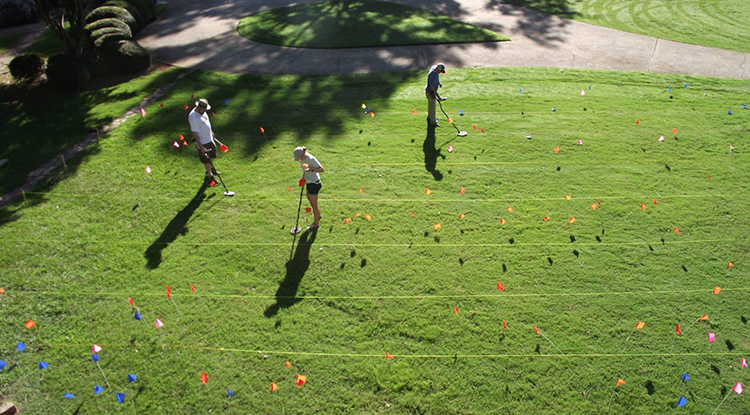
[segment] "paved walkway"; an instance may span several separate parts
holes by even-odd
[[[635,71],[712,76],[739,79],[750,79],[750,54],[715,49],[653,38],[568,20],[526,9],[507,5],[498,0],[398,0],[394,2],[425,9],[498,32],[511,38],[511,42],[327,50],[280,47],[255,43],[239,36],[236,31],[237,22],[243,17],[269,8],[316,0],[279,0],[271,2],[263,0],[228,0],[220,2],[208,2],[200,0],[173,0],[169,9],[139,35],[138,41],[151,52],[156,61],[184,67],[232,73],[293,74],[326,74],[355,73],[425,69],[439,60],[451,67],[482,67],[527,66]]]

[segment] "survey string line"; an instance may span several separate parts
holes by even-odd
[[[639,291],[586,292],[550,293],[509,293],[505,292],[492,294],[456,294],[434,295],[379,295],[357,296],[305,296],[248,295],[240,294],[220,294],[202,293],[202,297],[211,298],[259,299],[268,300],[277,299],[356,300],[419,299],[453,299],[490,298],[494,299],[521,298],[556,297],[581,297],[641,295],[651,295],[696,294],[700,293],[711,294],[712,288],[703,288],[699,289],[673,290]],[[83,291],[57,291],[7,290],[4,296],[23,295],[51,295],[73,297],[120,297],[124,298],[141,297],[159,297],[164,295],[163,293],[151,292],[105,292]],[[750,287],[737,287],[737,288],[722,290],[728,292],[735,291],[739,292],[750,291]],[[175,297],[192,297],[192,294],[171,293]]]

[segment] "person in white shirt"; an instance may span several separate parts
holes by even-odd
[[[314,220],[312,225],[308,227],[308,230],[316,230],[319,226],[319,222],[322,217],[318,205],[318,194],[322,187],[319,173],[326,171],[315,157],[307,151],[306,147],[297,147],[294,151],[294,160],[299,161],[304,173],[304,178],[306,182],[306,194],[312,208],[314,216]]]
[[[217,156],[217,149],[214,140],[214,135],[207,112],[211,107],[205,97],[195,101],[195,106],[189,114],[188,119],[193,137],[199,151],[199,160],[203,163],[206,170],[206,177],[212,179],[214,175],[220,175],[212,166],[213,161]]]

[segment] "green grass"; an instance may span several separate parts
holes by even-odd
[[[381,1],[349,1],[335,0],[316,3],[294,5],[269,10],[243,18],[238,25],[237,30],[240,35],[256,42],[285,46],[316,48],[340,48],[409,45],[504,41],[510,39],[486,29],[466,24],[444,16],[440,16],[423,10]]]
[[[710,1],[694,0],[673,1],[669,0],[642,0],[620,1],[594,0],[507,0],[506,2],[593,24],[645,35],[681,42],[749,53],[750,49],[750,42],[747,35],[746,22],[750,20],[750,3],[743,0],[714,0]]]
[[[6,52],[21,38],[22,34],[13,34],[0,37],[0,56]]]
[[[35,98],[17,101],[0,102],[0,110],[4,115],[0,121],[0,136],[5,144],[0,149],[0,159],[10,160],[0,168],[0,195],[26,183],[29,173],[74,144],[83,141],[87,134],[119,117],[157,89],[174,80],[179,73],[178,69],[158,72],[119,85],[73,94],[57,94],[46,92]]]
[[[51,56],[63,52],[63,47],[61,41],[52,30],[48,29],[26,49],[23,53],[35,53],[45,58],[47,58]]]
[[[322,77],[257,77],[196,72],[179,83],[143,117],[129,120],[88,153],[51,190],[29,194],[29,203],[3,208],[0,307],[0,357],[14,369],[0,372],[0,389],[26,413],[279,413],[667,413],[684,393],[691,412],[710,414],[737,381],[747,382],[748,368],[739,369],[740,357],[750,355],[747,267],[748,257],[748,111],[741,108],[750,91],[748,82],[672,75],[516,68],[454,70],[441,79],[450,99],[443,107],[470,136],[460,139],[444,120],[433,141],[425,127],[424,73],[419,72]],[[193,149],[174,149],[171,142],[188,131],[184,108],[193,95],[211,100],[215,132],[230,149],[215,162],[235,198],[223,198],[221,188],[207,189],[207,199],[193,199],[203,180]],[[292,161],[292,148],[305,144],[325,167],[320,203],[324,218],[314,241],[293,247],[289,230],[297,217],[299,165]],[[746,412],[745,396],[729,395],[722,413]],[[113,387],[109,388],[89,357],[93,342],[104,347],[99,364]],[[135,322],[126,298],[133,298],[146,323]],[[293,387],[297,373],[309,377],[303,388]],[[127,393],[125,406],[117,405],[113,392]],[[564,351],[565,356],[533,330],[534,326]],[[126,382],[128,372],[139,376],[131,391]],[[30,345],[25,353],[14,352],[17,340]],[[108,389],[97,398],[92,393],[95,383]],[[45,372],[35,368],[40,359],[51,363]],[[32,332],[22,326],[30,318],[38,323]],[[705,313],[711,321],[689,325]],[[708,331],[716,333],[717,343],[707,343]],[[682,324],[683,335],[675,339],[675,324]],[[71,402],[60,398],[68,392],[79,396]],[[680,381],[683,371],[693,378],[685,385]],[[201,384],[200,372],[209,374],[208,385]],[[174,305],[163,293],[170,284]],[[165,322],[161,330],[154,328],[155,317]],[[615,390],[617,377],[628,383]],[[364,114],[362,102],[377,115]]]

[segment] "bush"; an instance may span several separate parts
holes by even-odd
[[[121,74],[132,74],[147,69],[151,64],[151,57],[149,53],[134,40],[121,40],[115,44],[111,44],[105,51],[108,63],[112,69],[113,72]]]
[[[86,25],[85,28],[86,32],[91,36],[96,30],[101,29],[108,27],[113,27],[118,28],[126,32],[130,36],[132,36],[132,32],[130,26],[122,20],[114,18],[107,18],[98,20]]]
[[[36,22],[38,19],[33,10],[21,0],[0,0],[0,28],[12,27]]]
[[[86,18],[86,23],[89,24],[99,20],[113,18],[121,20],[129,26],[131,30],[131,33],[135,34],[140,28],[136,20],[130,12],[122,8],[113,6],[102,6],[91,11]]]
[[[15,57],[8,65],[11,74],[14,78],[27,81],[31,81],[35,79],[43,73],[44,73],[44,60],[38,54],[26,54]]]
[[[146,24],[146,20],[135,5],[123,0],[111,0],[104,3],[103,7],[119,7],[128,11],[135,19],[139,28],[143,28]],[[134,30],[133,32],[135,33],[138,31]]]
[[[106,50],[112,49],[116,50],[119,41],[130,40],[134,39],[130,36],[129,36],[123,32],[117,31],[118,32],[106,33],[94,39],[94,45],[97,49]]]
[[[46,73],[48,80],[53,87],[62,90],[72,90],[83,89],[88,83],[90,79],[90,73],[84,64],[75,60],[67,54],[59,54],[49,57],[47,64]]]

